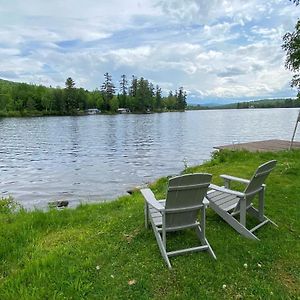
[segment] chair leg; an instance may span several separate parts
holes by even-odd
[[[209,243],[206,238],[205,240],[208,247],[208,251],[212,257],[216,260],[217,259],[216,256]]]
[[[213,258],[216,259],[216,256],[209,243],[205,237],[205,235],[204,235],[202,230],[201,230],[200,226],[197,226],[196,228],[196,232],[199,239],[202,245],[204,245],[208,246],[208,251]]]
[[[206,242],[205,237],[203,233],[203,231],[202,231],[200,226],[196,226],[198,227],[195,227],[196,233],[202,245],[206,245]]]
[[[206,208],[203,206],[201,210],[201,219],[200,223],[201,225],[196,226],[196,232],[200,241],[202,245],[206,245],[205,232],[206,226],[205,228],[206,214]]]
[[[259,210],[258,210],[252,206],[248,208],[247,212],[251,215],[256,218],[260,221],[263,222],[267,221],[271,223],[275,226],[278,227],[278,225],[270,219],[264,215],[261,218],[260,214]]]
[[[264,219],[264,202],[265,188],[263,187],[261,191],[259,193],[259,201],[258,205],[259,205],[258,213],[258,217],[259,221],[263,221]]]
[[[232,216],[227,212],[221,209],[212,202],[211,201],[210,206],[221,218],[222,218],[238,232],[248,238],[252,239],[259,240],[257,237],[244,226],[239,222]]]
[[[206,231],[206,208],[203,204],[203,207],[201,209],[201,231],[204,239],[205,239]]]
[[[241,198],[240,201],[240,213],[239,211],[240,218],[240,222],[243,227],[246,227],[246,200],[245,198]]]
[[[208,251],[213,258],[216,259],[216,256],[214,252],[211,247],[206,238],[206,208],[204,205],[201,210],[201,222],[200,220],[201,227],[198,225],[196,228],[196,232],[200,240],[202,245],[207,245],[208,247]]]
[[[144,212],[145,224],[145,228],[148,229],[149,227],[149,207],[146,201],[145,200],[144,208]]]
[[[153,222],[151,220],[151,222],[156,239],[158,245],[162,256],[166,263],[169,269],[172,269],[171,263],[170,262],[163,242],[160,234],[157,229],[157,228]]]

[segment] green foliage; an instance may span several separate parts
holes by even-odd
[[[78,107],[78,102],[77,91],[75,88],[75,84],[74,80],[70,77],[68,77],[65,83],[64,98],[66,112],[70,112]]]
[[[112,96],[114,97],[110,100],[110,111],[112,112],[116,112],[119,107],[119,101],[117,97],[116,96]]]
[[[69,76],[66,80],[64,89],[58,88],[46,87],[23,83],[16,83],[0,79],[0,116],[24,116],[57,115],[73,115],[80,114],[85,110],[91,108],[97,108],[104,112],[115,113],[119,107],[126,108],[133,112],[142,113],[150,111],[183,110],[186,108],[186,94],[181,87],[171,99],[166,100],[162,96],[161,90],[158,85],[155,89],[152,83],[142,77],[139,79],[133,76],[129,87],[125,74],[121,76],[120,87],[120,94],[115,95],[115,87],[110,74],[104,73],[104,82],[101,87],[101,91],[95,90],[90,92],[81,88],[76,88],[74,80]]]
[[[104,76],[105,80],[101,88],[101,93],[104,101],[104,105],[103,109],[106,111],[107,111],[111,110],[110,101],[113,97],[115,92],[115,87],[112,81],[112,76],[107,73],[105,73]]]
[[[9,198],[0,198],[0,214],[8,214],[16,212],[22,208],[20,204],[13,199],[12,197],[7,197]]]
[[[292,80],[291,84],[292,88],[293,86],[297,88],[298,90],[298,98],[300,98],[300,20],[298,20],[295,26],[295,31],[291,33],[289,32],[286,33],[283,38],[283,43],[282,47],[286,52],[286,60],[285,64],[286,68],[290,70],[295,73]]]
[[[177,109],[179,110],[183,110],[185,109],[187,105],[186,100],[186,93],[183,89],[183,87],[180,87],[179,91],[177,92],[176,90]]]
[[[300,229],[299,209],[300,179],[300,151],[272,153],[251,153],[242,151],[217,153],[211,160],[200,166],[188,169],[188,172],[208,172],[213,174],[213,183],[221,184],[218,175],[225,173],[248,178],[259,164],[271,159],[276,159],[279,163],[268,179],[266,193],[266,214],[278,224],[278,228],[270,224],[265,226],[257,231],[260,242],[249,240],[236,233],[211,210],[207,208],[207,218],[206,235],[217,256],[217,261],[213,260],[207,253],[203,252],[171,258],[173,270],[169,272],[160,254],[152,230],[144,228],[143,200],[139,191],[107,204],[82,205],[76,209],[24,212],[12,213],[9,219],[0,219],[0,299],[202,299],[298,299],[300,292],[300,247],[299,243]],[[178,233],[169,233],[168,240],[170,249],[190,242],[194,244],[197,240],[193,231]],[[161,199],[165,197],[167,178],[161,178],[151,186],[157,198]]]
[[[289,98],[285,98],[287,99],[265,99],[253,101],[243,102],[233,103],[225,105],[212,107],[214,110],[215,108],[222,109],[237,109],[258,108],[283,108],[300,107],[300,100],[299,98],[295,99]]]
[[[194,105],[192,103],[192,105],[190,104],[189,106],[188,104],[186,109],[189,110],[206,110],[211,108],[207,106],[206,106],[198,104]],[[212,108],[216,108],[215,107],[211,107]]]

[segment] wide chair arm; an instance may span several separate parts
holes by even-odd
[[[240,198],[244,198],[245,196],[245,194],[238,191],[232,190],[225,187],[221,187],[213,184],[210,184],[209,186],[209,190],[210,189],[224,193],[230,194],[236,196]],[[208,194],[209,196],[209,191]]]
[[[229,183],[232,181],[241,182],[239,183],[248,184],[250,183],[250,180],[246,179],[233,176],[225,174],[223,174],[219,176],[224,180],[225,184],[225,186],[229,187]]]
[[[155,209],[158,211],[162,212],[166,210],[165,209],[163,205],[155,198],[155,196],[151,190],[152,189],[146,188],[140,190],[146,201],[148,205],[150,205]]]

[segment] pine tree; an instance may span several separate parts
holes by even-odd
[[[132,78],[131,85],[129,90],[129,94],[131,97],[135,97],[137,92],[137,78],[133,75],[132,74]]]
[[[66,79],[65,86],[64,94],[65,96],[65,107],[67,112],[69,112],[75,109],[76,109],[77,103],[76,95],[75,82],[71,77],[69,77]]]
[[[126,96],[127,95],[128,87],[128,82],[126,78],[126,75],[122,74],[124,75],[121,75],[120,87],[120,91],[122,96]]]
[[[66,80],[65,84],[65,88],[71,90],[73,88],[75,88],[75,81],[70,77],[69,76]]]
[[[161,110],[162,106],[162,93],[161,88],[157,85],[156,84],[155,99],[155,109],[160,110]]]
[[[147,95],[148,82],[142,77],[137,81],[137,84],[136,97],[137,107],[138,111],[143,112],[145,112],[146,111]]]
[[[186,99],[186,93],[183,89],[183,87],[180,87],[178,92],[177,93],[176,97],[177,99],[177,109],[181,110],[185,110],[186,106],[187,106]]]
[[[110,109],[110,101],[113,97],[115,92],[115,87],[112,81],[112,79],[111,75],[108,74],[110,73],[105,73],[104,76],[105,80],[101,87],[101,93],[104,100],[104,110],[109,111]]]
[[[121,93],[118,98],[119,99],[119,103],[120,107],[125,107],[126,105],[126,101],[128,89],[128,82],[126,78],[126,75],[123,74],[121,77],[120,84],[120,93]]]

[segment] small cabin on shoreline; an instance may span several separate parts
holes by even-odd
[[[89,109],[85,110],[85,114],[86,113],[89,115],[93,115],[102,113],[100,112],[102,111],[96,108],[91,108],[93,109]]]
[[[130,109],[126,108],[118,108],[117,111],[118,113],[123,114],[131,113]]]

